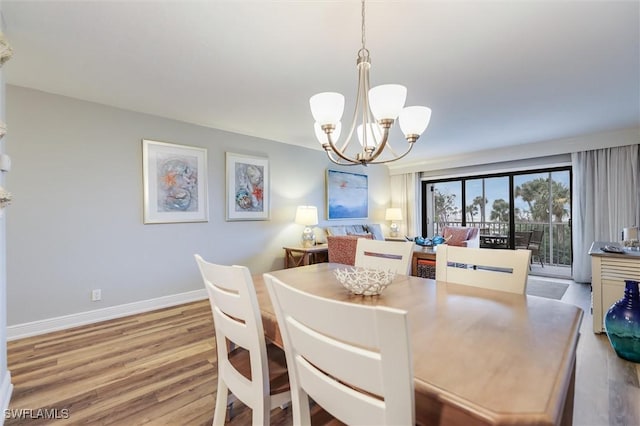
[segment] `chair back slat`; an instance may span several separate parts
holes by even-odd
[[[355,267],[372,268],[383,270],[390,270],[396,273],[408,275],[410,271],[411,260],[413,255],[414,243],[409,241],[405,242],[358,239],[356,250]]]
[[[380,361],[379,349],[377,346],[371,350],[365,348],[355,351],[353,345],[345,345],[342,341],[326,333],[319,333],[292,316],[287,316],[288,327],[291,338],[297,342],[297,353],[307,360],[317,368],[323,371],[329,371],[354,386],[365,389],[372,393],[379,395],[382,391],[383,385],[380,376],[372,375],[363,375],[353,368],[353,365],[359,365],[363,370],[372,371],[379,367]],[[350,338],[352,344],[359,343]]]
[[[525,294],[528,275],[528,267],[531,254],[529,250],[513,250],[468,248],[442,245],[437,247],[436,258],[436,280],[450,283],[467,285],[490,289],[510,292],[520,294]]]

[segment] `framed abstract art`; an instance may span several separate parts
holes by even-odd
[[[364,219],[368,217],[368,176],[349,172],[338,171],[328,169],[326,179],[327,215],[328,220],[339,219]]]
[[[251,156],[227,152],[226,157],[227,197],[226,221],[252,220],[269,220],[270,212],[269,162],[268,158]]]
[[[163,223],[192,222],[208,222],[207,181],[207,150],[203,148],[193,147],[149,140],[143,140],[143,179],[144,201],[144,224]]]

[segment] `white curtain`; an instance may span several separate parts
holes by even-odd
[[[573,279],[577,282],[591,282],[591,262],[588,251],[594,241],[614,242],[620,241],[622,228],[640,224],[640,144],[572,153],[573,179],[573,200],[572,204],[573,218],[572,236],[573,244]]]
[[[412,237],[418,236],[418,224],[420,220],[420,214],[421,210],[417,204],[418,196],[418,177],[416,173],[409,173],[400,175],[393,175],[390,180],[391,184],[391,206],[396,207],[401,209],[403,217],[403,221],[400,225],[400,235],[406,235]]]

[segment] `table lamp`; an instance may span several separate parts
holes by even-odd
[[[385,220],[391,221],[390,230],[390,237],[398,237],[398,229],[399,231],[398,224],[394,221],[403,221],[402,213],[400,208],[386,208]]]
[[[302,243],[303,247],[310,247],[314,246],[316,242],[315,235],[311,227],[318,224],[318,219],[317,208],[314,206],[298,206],[297,209],[295,219],[295,223],[305,226],[302,236]]]

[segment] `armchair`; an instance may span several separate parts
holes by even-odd
[[[475,227],[456,227],[444,226],[442,234],[448,245],[453,246],[479,248],[479,228]]]
[[[542,244],[544,233],[544,229],[542,230],[533,230],[530,237],[527,248],[531,251],[531,260],[533,263],[533,259],[537,257],[537,258],[542,268],[544,265],[540,256],[540,249]]]
[[[327,236],[328,250],[328,261],[334,263],[339,263],[352,266],[355,264],[357,241],[360,238],[373,239],[371,234],[366,235],[351,235],[331,236]]]

